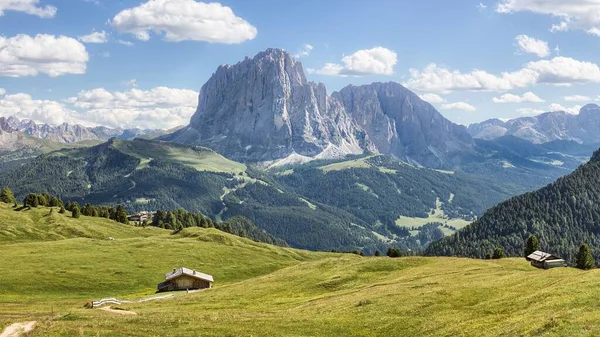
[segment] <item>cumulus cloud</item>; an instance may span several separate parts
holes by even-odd
[[[445,102],[445,99],[442,97],[436,94],[432,93],[426,93],[418,96],[425,101],[430,103],[437,104]]]
[[[515,37],[515,41],[516,45],[519,49],[519,53],[531,53],[536,55],[539,57],[548,57],[551,53],[547,42],[530,37],[526,35],[522,34]]]
[[[85,43],[104,43],[108,42],[108,34],[104,31],[100,31],[102,32],[93,32],[87,35],[81,36],[80,35],[79,40]]]
[[[580,102],[591,101],[592,99],[591,97],[582,95],[573,95],[569,96],[565,96],[564,95],[563,100],[568,101]]]
[[[11,77],[34,76],[40,73],[55,77],[67,74],[84,74],[89,56],[84,45],[72,38],[64,36],[56,36],[44,34],[39,34],[34,37],[27,35],[22,34],[8,38],[0,36],[0,76]]]
[[[166,129],[187,124],[197,105],[197,92],[190,90],[159,87],[147,90],[132,89],[128,91],[108,91],[102,88],[84,91],[62,101],[44,100],[37,100],[25,93],[11,94],[0,97],[0,116],[14,116],[24,119],[30,119],[37,122],[57,125],[65,122],[82,124],[88,126],[102,125],[117,128],[161,128]]]
[[[164,128],[170,128],[188,123],[190,118],[196,110],[198,93],[192,90],[163,87],[157,87],[149,90],[132,89],[127,91],[111,91],[101,88],[79,92],[76,96],[68,98],[67,102],[80,111],[83,119],[93,123],[115,127]]]
[[[491,100],[496,103],[513,103],[532,102],[537,103],[546,102],[540,98],[532,92],[526,92],[521,96],[513,94],[508,93],[500,96],[501,97],[495,97]]]
[[[150,0],[136,7],[126,9],[118,13],[109,23],[119,32],[130,34],[142,41],[148,41],[151,37],[150,32],[159,35],[163,35],[166,41],[176,42],[188,40],[220,43],[235,44],[254,39],[257,34],[257,29],[245,20],[235,15],[231,8],[217,3],[205,3],[192,0]]]
[[[0,0],[0,16],[4,15],[4,11],[14,11],[23,12],[28,14],[37,16],[41,18],[53,18],[56,14],[57,10],[56,7],[48,5],[44,6],[39,5],[40,0]]]
[[[312,45],[308,44],[304,44],[301,50],[297,53],[293,55],[295,58],[299,58],[309,56],[312,51],[314,48]]]
[[[549,106],[549,110],[552,111],[564,111],[570,114],[576,115],[579,114],[581,107],[580,105],[576,105],[571,107],[566,107],[560,104],[554,103]]]
[[[324,67],[320,69],[308,69],[308,73],[314,73],[323,75],[344,76],[385,75],[394,75],[394,67],[397,62],[397,54],[393,51],[383,47],[375,47],[371,49],[359,50],[352,54],[342,58],[342,64],[330,63],[326,63]]]
[[[409,69],[409,78],[404,84],[412,89],[431,92],[447,92],[460,90],[479,91],[506,91],[530,86],[536,84],[548,84],[566,86],[575,83],[600,83],[600,67],[594,63],[576,60],[571,58],[558,56],[548,60],[541,60],[527,63],[522,69],[512,72],[504,72],[497,75],[476,69],[466,73],[433,64],[429,65],[422,70],[414,69]]]
[[[0,88],[0,96],[2,96],[6,94],[6,90],[4,88]]]
[[[551,28],[552,32],[561,31],[567,31],[571,29],[583,30],[594,35],[600,35],[600,0],[503,0],[496,7],[496,12],[507,14],[521,12],[528,12],[551,16],[559,20]]]
[[[447,103],[442,105],[442,109],[449,110],[459,110],[468,111],[473,112],[471,111],[476,111],[476,107],[464,102],[457,102],[453,103]]]

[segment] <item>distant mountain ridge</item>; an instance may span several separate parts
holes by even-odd
[[[328,96],[325,85],[307,81],[301,63],[282,49],[268,49],[234,65],[221,65],[200,91],[198,108],[187,127],[161,139],[188,145],[199,145],[209,147],[234,160],[252,162],[281,160],[291,157],[329,159],[351,154],[374,153],[393,155],[403,160],[434,168],[451,168],[462,160],[461,156],[473,152],[473,141],[465,128],[448,121],[428,103],[397,83],[376,83],[358,87],[350,86]]]
[[[113,137],[125,139],[132,139],[136,137],[161,131],[157,129],[148,129],[130,128],[132,129],[111,128],[103,126],[93,127],[86,127],[81,125],[64,123],[56,126],[48,124],[37,123],[31,120],[21,120],[13,116],[7,117],[0,117],[0,128],[4,131],[9,132],[20,131],[29,136],[41,139],[50,140],[56,142],[69,144],[84,141],[98,140],[105,141]]]
[[[468,128],[469,133],[475,138],[488,140],[500,137],[506,135],[511,135],[528,140],[534,143],[543,143],[555,140],[572,140],[580,143],[589,144],[595,144],[600,143],[600,107],[595,104],[588,104],[581,108],[579,114],[575,115],[562,111],[547,112],[537,116],[531,117],[522,117],[505,121],[497,119],[492,119],[479,123],[471,124]]]

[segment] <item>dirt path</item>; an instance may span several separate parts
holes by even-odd
[[[0,337],[18,337],[22,334],[27,333],[33,330],[34,327],[37,322],[35,321],[32,321],[28,322],[14,323],[5,328],[3,332],[0,335]]]
[[[101,310],[113,313],[124,315],[137,315],[137,313],[132,311],[123,310],[113,309],[110,307],[103,307],[98,309]],[[0,337],[4,337],[5,336],[0,336]]]

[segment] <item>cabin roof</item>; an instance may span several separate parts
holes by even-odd
[[[214,282],[213,276],[211,275],[202,273],[195,270],[190,269],[183,267],[179,267],[181,268],[175,269],[171,272],[165,274],[165,280],[168,281],[184,275],[203,280],[210,282]]]
[[[527,256],[527,260],[530,261],[534,260],[532,261],[542,262],[552,260],[560,260],[560,258],[552,254],[543,252],[538,250]]]

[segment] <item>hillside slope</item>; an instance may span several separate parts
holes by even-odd
[[[490,209],[478,220],[452,236],[445,238],[430,245],[426,252],[429,255],[465,256],[482,258],[496,247],[503,247],[509,256],[519,256],[523,254],[524,242],[530,234],[535,234],[539,239],[542,250],[549,251],[562,257],[571,262],[580,244],[585,242],[591,246],[597,261],[600,261],[600,151],[597,151],[588,163],[583,165],[572,173],[537,191],[515,197]]]
[[[531,268],[523,258],[487,261],[451,258],[412,258],[362,257],[351,254],[316,253],[261,244],[210,229],[188,228],[174,236],[166,230],[130,227],[127,235],[110,240],[102,237],[88,238],[75,235],[52,241],[40,241],[29,238],[24,242],[0,242],[3,262],[0,266],[0,329],[12,323],[35,320],[39,322],[29,336],[63,336],[86,335],[109,336],[139,336],[158,335],[181,336],[479,336],[483,330],[488,335],[533,336],[597,335],[600,331],[599,316],[600,285],[596,282],[600,272],[564,268],[547,271]],[[156,284],[162,281],[165,272],[182,265],[214,275],[216,282],[214,288],[194,293],[179,292],[164,300],[119,305],[115,312],[83,308],[86,301],[115,297],[135,300],[154,296]],[[113,235],[113,223],[97,218],[95,226],[99,232]],[[0,216],[10,216],[12,211],[0,207]],[[132,312],[136,314],[122,315],[118,312]],[[88,231],[83,224],[81,232]]]

